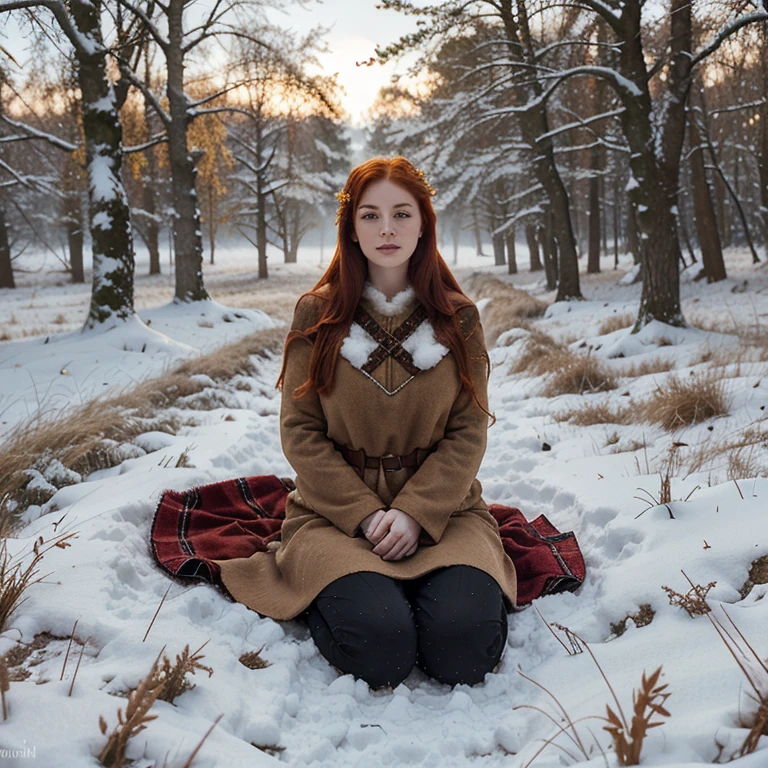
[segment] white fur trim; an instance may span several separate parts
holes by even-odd
[[[388,316],[394,316],[403,311],[406,307],[415,297],[415,292],[413,286],[409,285],[404,289],[397,293],[391,300],[387,298],[385,294],[377,289],[367,280],[362,293],[362,296],[368,299],[379,313]]]
[[[434,334],[434,329],[428,320],[424,320],[419,326],[402,344],[403,348],[411,354],[415,365],[420,369],[424,370],[434,367],[449,352],[449,348],[438,342]]]
[[[361,369],[367,361],[370,355],[378,346],[378,344],[373,337],[369,334],[357,323],[353,322],[350,327],[349,335],[345,338],[340,349],[340,354],[344,357],[356,368]]]

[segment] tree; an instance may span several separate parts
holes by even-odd
[[[122,147],[122,130],[114,85],[108,74],[108,50],[102,32],[102,1],[66,3],[62,0],[0,0],[0,14],[27,9],[36,14],[48,10],[72,46],[77,64],[78,83],[82,96],[83,129],[89,186],[89,222],[93,255],[93,278],[90,308],[85,326],[91,328],[134,317],[133,286],[134,256],[130,216],[126,195],[121,179]]]
[[[768,20],[768,11],[764,8],[744,13],[723,24],[709,42],[697,51],[693,50],[693,0],[671,0],[664,18],[666,36],[663,54],[653,60],[644,43],[642,11],[646,0],[580,0],[566,3],[572,10],[590,14],[608,26],[618,58],[617,67],[582,66],[551,74],[552,84],[542,98],[545,102],[559,86],[576,76],[599,77],[611,85],[623,107],[619,117],[624,135],[631,151],[630,165],[632,174],[629,190],[639,234],[638,245],[643,272],[643,289],[635,331],[654,319],[673,325],[685,325],[680,306],[679,264],[681,257],[676,220],[680,163],[686,123],[685,104],[697,66],[718,49],[726,39],[748,24]]]
[[[434,41],[467,35],[469,30],[488,30],[492,39],[479,39],[474,53],[496,51],[494,60],[472,68],[475,72],[500,70],[487,88],[464,99],[463,108],[470,115],[466,130],[474,132],[482,121],[515,119],[528,159],[548,200],[559,256],[559,275],[557,300],[581,299],[576,245],[571,219],[569,197],[555,160],[555,148],[547,112],[547,84],[539,75],[546,70],[544,57],[558,57],[560,33],[571,26],[579,12],[571,11],[564,16],[559,31],[539,24],[540,40],[530,18],[532,3],[528,0],[457,0],[419,7],[403,0],[383,0],[382,7],[424,17],[418,31],[383,49],[376,48],[379,60],[383,62],[408,50],[424,48]],[[435,57],[428,46],[421,60],[427,66]],[[489,26],[488,18],[496,23]]]

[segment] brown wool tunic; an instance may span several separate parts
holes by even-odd
[[[288,347],[280,419],[282,450],[296,473],[296,489],[288,495],[279,549],[244,558],[220,561],[223,584],[234,598],[263,615],[282,620],[296,618],[331,581],[355,572],[372,571],[399,579],[413,579],[441,567],[456,564],[472,565],[488,573],[501,585],[509,609],[516,601],[516,570],[503,549],[497,525],[481,495],[482,487],[476,476],[486,448],[487,417],[461,388],[454,355],[436,341],[427,319],[419,328],[419,343],[412,339],[413,361],[421,370],[413,374],[389,353],[372,371],[363,370],[377,347],[354,322],[338,359],[330,395],[292,399],[292,391],[307,380],[311,343],[298,338]],[[372,553],[373,545],[359,532],[360,521],[381,508],[400,508],[416,520],[435,543],[420,546],[412,557],[387,562]],[[368,283],[360,302],[374,320],[391,334],[421,306],[409,286],[390,300]],[[487,409],[487,354],[477,308],[471,303],[458,312],[470,359],[472,377],[479,399]],[[333,441],[372,456],[405,455],[417,448],[437,447],[419,467],[384,472],[382,468],[365,469],[362,479],[335,448]],[[305,329],[318,320],[324,299],[308,295],[297,303],[292,328]],[[452,297],[457,306],[468,299],[458,294]]]

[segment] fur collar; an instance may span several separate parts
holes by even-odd
[[[413,286],[409,284],[407,287],[399,292],[389,300],[384,293],[375,288],[370,281],[366,281],[362,294],[373,306],[376,311],[386,316],[393,316],[397,315],[401,312],[412,302],[415,297],[415,292]]]
[[[414,333],[403,342],[403,346],[412,356],[414,364],[423,371],[435,366],[449,352],[449,348],[438,342],[435,336],[433,327],[428,320],[424,320]],[[349,334],[344,340],[339,353],[350,362],[355,368],[362,369],[369,357],[376,349],[378,345],[374,338],[367,333],[358,323],[352,322]]]

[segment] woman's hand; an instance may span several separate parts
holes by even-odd
[[[378,538],[375,542],[371,537],[370,534],[376,527],[379,522],[386,512],[386,509],[380,509],[365,518],[360,524],[360,529],[364,537],[374,544],[378,544]]]
[[[398,560],[411,555],[417,550],[421,525],[401,509],[390,509],[378,518],[382,509],[362,521],[366,523],[370,518],[376,518],[373,524],[367,528],[366,538],[374,544],[373,553],[380,556],[383,560],[390,561]]]

